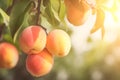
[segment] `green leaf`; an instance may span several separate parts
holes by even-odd
[[[18,36],[23,30],[26,26],[29,26],[29,21],[28,20],[30,16],[30,14],[26,13],[25,17],[23,21],[23,22],[14,35],[13,40],[13,42],[17,42],[15,41],[17,40],[19,36]]]
[[[18,31],[20,27],[23,23],[26,15],[32,7],[33,1],[27,0],[23,0],[19,2],[15,5],[14,6],[11,12],[10,17],[10,28],[12,37],[14,38],[14,36],[17,31],[17,29]]]
[[[0,26],[3,22],[3,18],[1,14],[0,17]]]
[[[56,18],[52,10],[51,5],[50,3],[45,9],[45,13],[43,13],[44,17],[46,17],[49,23],[55,27],[57,25],[59,25],[59,22]]]
[[[11,5],[13,1],[14,0],[0,0],[0,9],[1,7],[4,11],[5,10],[10,6],[11,6]]]
[[[60,6],[61,0],[50,0],[51,6],[56,12],[58,12],[60,8]]]
[[[60,4],[59,15],[60,20],[64,20],[64,19],[66,12],[65,5],[63,1],[60,1]]]
[[[4,22],[7,27],[9,23],[9,17],[0,7],[0,22],[4,21],[3,22],[3,24]]]
[[[41,10],[43,11],[41,12],[43,17],[47,19],[45,20],[51,25],[50,28],[52,25],[52,28],[56,28],[67,29],[66,24],[64,27],[64,23],[65,11],[66,11],[64,1],[62,0],[48,0],[47,2],[45,1],[47,0],[43,1],[44,8],[43,6]]]

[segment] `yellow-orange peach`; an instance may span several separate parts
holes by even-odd
[[[17,63],[18,62],[19,56],[17,49],[14,45],[11,44],[6,42],[2,42],[1,44],[0,42],[0,68],[5,68],[10,69],[15,67]]]
[[[38,54],[30,54],[27,56],[26,63],[26,68],[29,73],[33,76],[38,77],[43,76],[49,73],[51,70],[53,66],[54,60],[52,54],[51,54],[46,50],[48,49],[45,49]]]
[[[36,26],[32,25],[34,26],[30,26],[24,29],[20,36],[19,40],[19,44],[23,52],[28,53],[26,54],[31,53],[35,54],[41,51],[45,48],[46,42],[46,33],[44,29],[42,28],[40,27],[42,26]]]
[[[56,29],[52,31],[48,34],[47,38],[47,42],[46,47],[47,48],[49,52],[53,54],[61,57],[66,56],[69,52],[71,48],[71,41],[69,36],[65,31],[58,29]]]
[[[66,12],[68,21],[72,24],[76,26],[78,26],[84,24],[86,20],[87,20],[89,15],[90,15],[90,6],[84,1],[86,0],[74,0],[76,1],[72,0],[64,0],[66,8]]]

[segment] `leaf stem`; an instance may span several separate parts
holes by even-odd
[[[39,19],[41,13],[40,10],[41,0],[38,0],[37,11],[36,21],[36,25],[39,25],[46,31],[46,28],[40,25],[39,23],[40,20]]]
[[[39,25],[39,17],[41,12],[40,11],[41,0],[38,0],[37,11],[37,16],[36,21],[36,25]]]

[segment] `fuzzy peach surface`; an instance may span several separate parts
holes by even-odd
[[[45,30],[40,27],[41,26],[36,26],[32,25],[34,26],[30,26],[24,29],[20,36],[19,41],[20,46],[23,51],[24,52],[28,54],[29,53],[34,53],[35,54],[41,51],[45,48],[46,42],[46,32],[44,31]]]
[[[87,5],[88,4],[82,1],[78,2],[79,1],[72,3],[72,1],[68,0],[64,0],[66,7],[67,13],[66,11],[67,15],[67,18],[70,23],[76,26],[82,25],[87,19],[90,13],[90,7]]]
[[[65,31],[58,29],[56,29],[54,30],[49,33],[48,32],[47,43],[46,48],[47,48],[49,52],[57,56],[58,56],[62,57],[67,55],[69,52],[71,48],[71,41],[69,36]]]
[[[43,76],[49,73],[51,70],[53,66],[54,60],[52,55],[45,49],[38,54],[31,54],[27,56],[26,63],[26,67],[29,73],[34,76],[37,77]]]
[[[8,69],[15,67],[19,59],[19,55],[17,50],[16,47],[9,43],[5,42],[1,43],[0,44],[0,68],[10,68]]]

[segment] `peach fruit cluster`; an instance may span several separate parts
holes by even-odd
[[[9,69],[11,69],[15,67],[19,59],[19,56],[17,48],[12,44],[11,44],[7,42],[1,42],[0,45],[0,68]]]
[[[54,56],[58,56],[61,57],[66,56],[69,52],[71,47],[71,43],[69,35],[64,31],[59,29],[52,30],[52,31],[47,34],[47,33],[41,26],[37,26],[33,25],[31,26],[29,26],[23,30],[19,38],[19,43],[22,51],[27,54],[26,63],[26,68],[28,72],[32,75],[36,77],[39,77],[45,75],[50,72],[53,66],[54,62]]]

